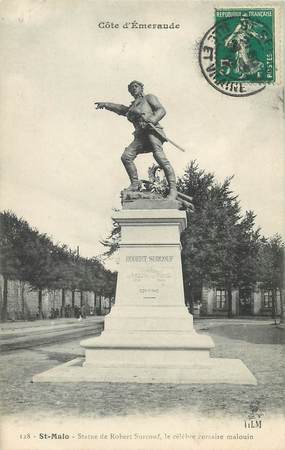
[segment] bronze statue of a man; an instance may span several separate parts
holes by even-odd
[[[159,123],[166,113],[165,109],[159,101],[157,97],[151,94],[144,94],[143,89],[143,84],[135,80],[128,85],[128,90],[134,98],[134,100],[129,107],[119,104],[100,102],[95,102],[97,109],[106,109],[122,116],[126,116],[129,121],[133,123],[135,129],[133,142],[126,148],[121,157],[123,163],[130,179],[131,183],[127,190],[135,191],[139,191],[139,182],[137,170],[134,161],[138,154],[152,152],[155,159],[164,172],[169,186],[169,191],[168,198],[176,200],[177,192],[175,174],[173,169],[164,152],[162,146],[166,139],[162,138],[165,136],[163,129]]]

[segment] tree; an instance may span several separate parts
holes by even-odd
[[[213,279],[213,272],[217,267],[218,254],[215,246],[219,232],[217,221],[219,214],[214,204],[215,196],[215,178],[213,173],[207,173],[199,168],[198,164],[193,160],[187,167],[183,176],[178,181],[178,187],[179,191],[191,197],[194,207],[194,212],[187,212],[188,226],[181,236],[182,246],[182,257],[184,280],[188,301],[192,310],[195,297],[201,293],[203,283],[212,283]]]
[[[65,268],[65,275],[68,288],[69,290],[70,288],[72,296],[71,303],[71,307],[73,312],[74,312],[75,304],[75,293],[78,288],[79,288],[79,284],[81,279],[81,273],[80,258],[77,252],[73,252],[69,249],[69,257],[66,263]]]
[[[277,296],[277,289],[280,293],[280,305],[281,309],[280,322],[285,323],[284,310],[284,301],[283,297],[284,281],[284,252],[285,246],[280,235],[276,233],[275,235],[267,239],[263,237],[259,250],[258,260],[259,272],[259,280],[261,283],[261,287],[272,291],[272,314],[276,324]]]
[[[86,289],[94,293],[94,307],[96,307],[96,300],[97,294],[101,295],[105,295],[109,288],[108,285],[109,280],[107,275],[109,271],[106,270],[100,261],[96,258],[85,259],[85,274],[83,283]],[[100,306],[100,312],[101,310],[101,304]]]
[[[213,246],[216,254],[216,264],[210,275],[211,281],[218,285],[225,286],[227,292],[228,308],[228,312],[229,318],[232,314],[232,288],[252,287],[257,282],[257,266],[256,261],[259,243],[259,230],[255,230],[255,216],[252,211],[247,211],[244,217],[241,217],[239,205],[236,198],[229,189],[230,185],[230,179],[226,179],[221,187],[218,187],[218,198],[222,199],[218,204],[214,203],[214,207],[217,213],[216,218],[214,221],[217,231],[215,242]]]
[[[113,278],[97,258],[83,258],[63,244],[54,244],[50,237],[33,228],[24,220],[18,218],[13,212],[7,211],[0,214],[0,271],[4,280],[3,298],[1,312],[1,320],[7,320],[8,281],[16,279],[30,284],[32,289],[38,290],[38,307],[39,317],[43,318],[42,295],[44,289],[62,289],[62,315],[65,315],[65,293],[68,288],[72,291],[72,305],[74,309],[76,288],[81,291],[81,306],[83,306],[83,291],[92,290],[96,298],[96,292],[110,291]]]
[[[121,236],[121,228],[119,224],[114,220],[112,222],[112,229],[110,233],[101,243],[107,250],[103,253],[103,257],[108,258],[114,254],[119,248],[119,243]]]
[[[28,226],[27,222],[21,219],[18,219],[16,215],[10,211],[5,211],[0,214],[0,273],[2,274],[4,282],[1,312],[1,320],[4,321],[7,319],[8,295],[8,280],[21,279],[21,264],[18,253],[17,247],[20,241],[21,234]]]
[[[54,281],[55,273],[55,267],[53,263],[53,254],[55,250],[55,247],[49,237],[45,234],[41,234],[36,230],[33,229],[26,235],[22,237],[20,253],[21,251],[21,270],[23,279],[29,282],[33,289],[38,289],[38,314],[41,319],[43,317],[42,302],[42,294],[44,289],[48,289]]]
[[[45,234],[41,234],[24,220],[17,217],[14,213],[8,211],[1,213],[1,270],[4,280],[4,286],[2,310],[2,320],[6,320],[7,316],[7,279],[17,279],[25,282],[29,282],[33,287],[39,289],[39,316],[42,317],[42,290],[47,287],[52,277],[52,273],[53,265],[51,264],[52,258],[52,252],[54,247],[49,237]]]
[[[116,287],[117,277],[117,273],[111,272],[110,270],[106,270],[105,273],[105,293],[104,291],[105,296],[107,296],[109,300],[109,309],[111,309],[111,298],[115,296]]]
[[[215,179],[214,174],[201,170],[196,162],[192,161],[186,170],[183,176],[178,182],[178,190],[193,197],[194,211],[188,213],[188,225],[182,236],[182,255],[185,283],[188,288],[190,300],[194,298],[193,291],[197,290],[197,286],[201,289],[203,283],[226,287],[227,292],[229,317],[232,312],[232,288],[248,283],[253,284],[256,280],[256,266],[254,257],[257,253],[258,247],[259,232],[254,230],[254,214],[248,211],[242,219],[238,198],[231,190],[230,186],[232,177],[227,178],[221,185]]]

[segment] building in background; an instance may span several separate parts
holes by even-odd
[[[276,291],[276,302],[274,302],[274,294],[273,290],[263,289],[258,284],[253,288],[234,289],[232,292],[231,316],[245,317],[256,316],[267,316],[272,317],[280,315],[281,309],[281,295],[279,290]],[[200,312],[200,316],[227,316],[229,311],[228,292],[222,287],[213,288],[203,286],[202,290],[201,299],[195,299],[195,304],[201,303]],[[284,297],[285,292],[283,292]]]
[[[42,313],[44,319],[54,319],[62,317],[69,318],[73,317],[77,318],[92,315],[106,315],[110,310],[114,301],[113,297],[106,297],[98,293],[87,291],[75,291],[73,296],[71,290],[64,290],[64,296],[61,289],[51,291],[45,290],[42,297]],[[8,295],[7,310],[8,320],[34,320],[39,318],[38,295],[38,290],[32,290],[31,286],[27,283],[15,280],[8,282]],[[0,309],[1,309],[3,298],[3,278],[0,274]]]

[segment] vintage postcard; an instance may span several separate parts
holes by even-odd
[[[2,450],[207,450],[280,450],[284,448],[284,364],[285,324],[284,255],[285,242],[284,137],[284,54],[285,6],[283,1],[118,0],[0,0],[1,115],[0,310],[1,357],[0,446]]]

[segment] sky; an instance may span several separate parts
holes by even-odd
[[[120,191],[128,185],[128,179],[120,160],[123,150],[132,140],[132,125],[124,118],[104,110],[96,111],[93,102],[107,101],[129,105],[132,100],[127,90],[128,83],[135,78],[145,84],[145,92],[156,94],[168,113],[161,123],[169,137],[188,150],[184,153],[165,143],[165,150],[178,176],[182,174],[190,160],[196,159],[202,169],[215,173],[217,180],[221,182],[227,177],[233,175],[232,188],[239,198],[243,211],[250,209],[256,213],[256,223],[267,237],[277,232],[284,235],[284,114],[282,102],[283,92],[281,83],[269,86],[262,92],[251,97],[233,98],[218,92],[204,79],[198,64],[198,44],[205,33],[214,23],[214,2],[186,1],[137,1],[43,0],[25,1],[4,0],[0,4],[1,105],[0,109],[1,179],[1,210],[10,209],[40,231],[49,234],[56,242],[63,242],[75,250],[78,245],[82,256],[99,255],[104,249],[100,243],[111,229],[112,208],[120,208]],[[179,23],[181,28],[174,30],[126,30],[121,27],[124,22],[134,20],[143,23]],[[147,168],[153,163],[152,154],[137,157],[138,174],[144,179],[147,175]],[[105,21],[118,23],[120,28],[114,29],[99,28],[98,24]],[[281,58],[282,50],[277,46],[277,58]]]

